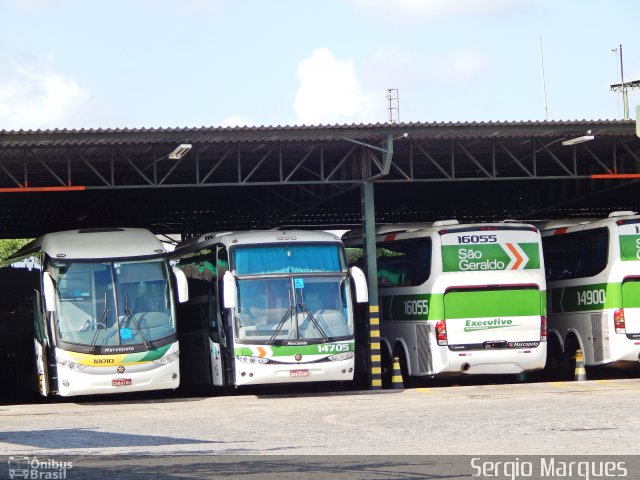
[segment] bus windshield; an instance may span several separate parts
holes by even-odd
[[[338,337],[353,336],[353,321],[351,313],[349,287],[345,276],[293,276],[253,279],[245,278],[238,281],[238,308],[235,325],[237,338],[240,342],[255,343],[281,343],[293,340],[316,341],[331,341]]]
[[[167,266],[165,261],[153,260],[130,262],[125,261],[111,262],[53,262],[49,270],[56,286],[57,298],[57,334],[61,342],[93,346],[110,346],[144,344],[149,348],[153,348],[153,341],[175,334],[175,325],[173,317]]]
[[[341,251],[340,246],[335,244],[279,244],[275,245],[257,245],[234,247],[233,252],[234,268],[238,276],[245,275],[289,273],[324,272],[339,272],[343,270]]]

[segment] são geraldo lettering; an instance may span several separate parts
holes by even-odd
[[[487,259],[483,259],[483,255],[481,251],[470,249],[458,249],[459,269],[463,271],[488,270],[504,270],[506,266],[504,262],[496,259],[491,260]]]

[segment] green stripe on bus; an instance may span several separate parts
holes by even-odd
[[[438,320],[443,319],[443,294],[417,294],[415,295],[407,295],[381,296],[380,299],[383,321],[415,321]]]
[[[298,353],[302,355],[317,355],[327,353],[329,354],[355,351],[354,342],[351,341],[347,342],[342,342],[322,344],[318,344],[294,346],[289,345],[285,346],[277,346],[257,345],[253,346],[254,349],[259,348],[264,350],[271,349],[272,355],[265,355],[270,358],[285,356],[293,356]],[[256,356],[256,353],[248,346],[239,346],[234,348],[234,353],[237,357],[239,355],[246,356]]]
[[[622,308],[622,284],[618,283],[599,283],[579,286],[550,289],[551,301],[551,312],[556,313],[576,312],[585,311],[595,311],[612,308]]]
[[[541,268],[540,264],[539,245],[538,243],[519,243],[518,245],[529,259],[524,268],[525,269],[539,269]]]
[[[640,281],[635,281],[625,281],[622,285],[622,306],[626,308],[640,308]]]
[[[541,301],[541,292],[535,289],[502,289],[498,290],[475,290],[450,292],[444,295],[444,311],[446,319],[492,317],[541,315],[542,310]]]
[[[170,344],[154,350],[150,350],[145,352],[139,352],[127,354],[122,361],[122,363],[139,362],[153,361],[158,359],[165,355],[168,350],[171,346]]]
[[[622,261],[636,261],[640,260],[640,235],[619,235],[620,247],[620,256]]]

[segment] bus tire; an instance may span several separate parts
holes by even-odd
[[[392,360],[387,348],[383,348],[381,356],[381,380],[383,389],[388,389],[391,387],[392,369]]]
[[[542,372],[543,381],[558,381],[562,379],[562,364],[564,360],[561,346],[559,341],[555,336],[551,336],[548,340],[547,349],[547,356],[544,369]]]
[[[561,380],[566,381],[574,381],[575,379],[576,354],[579,347],[577,339],[573,335],[569,335],[566,340],[560,369],[561,373]]]

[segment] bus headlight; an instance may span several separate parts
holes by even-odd
[[[267,358],[248,356],[236,356],[237,360],[244,363],[255,364],[267,364],[270,360]]]
[[[79,363],[57,359],[57,364],[61,367],[76,371],[79,371],[84,369],[88,367],[85,365]]]
[[[170,354],[162,357],[158,359],[152,362],[158,364],[162,365],[166,365],[175,361],[179,358],[179,351]]]
[[[328,357],[327,357],[329,361],[342,361],[351,359],[355,356],[354,352],[343,352],[341,353],[335,354]]]

